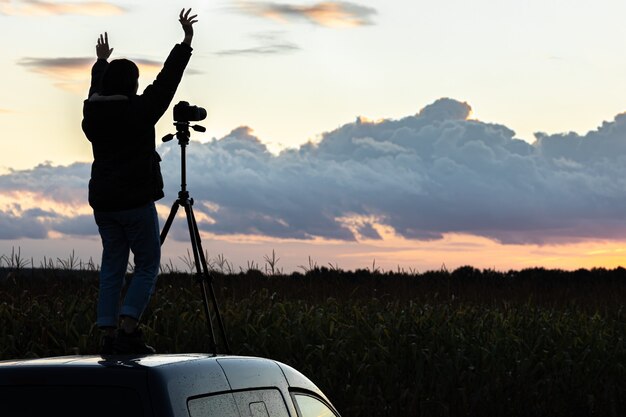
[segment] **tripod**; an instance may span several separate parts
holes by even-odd
[[[223,343],[225,353],[230,353],[227,337],[212,283],[213,278],[209,271],[203,250],[200,236],[193,210],[194,200],[188,195],[186,180],[186,147],[190,140],[189,122],[183,122],[175,121],[176,134],[168,134],[162,140],[166,142],[176,137],[181,147],[181,188],[178,194],[178,198],[173,204],[160,236],[161,245],[163,245],[179,207],[183,207],[185,211],[192,249],[196,270],[196,280],[200,283],[204,310],[206,318],[212,351],[217,355],[218,351],[209,305],[207,293],[208,289]],[[196,131],[206,131],[204,127],[193,124],[192,129]]]

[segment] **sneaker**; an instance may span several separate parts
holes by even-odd
[[[112,355],[114,352],[114,338],[110,336],[106,335],[102,337],[100,347],[100,355],[104,356],[105,355]]]
[[[127,333],[122,329],[118,329],[117,335],[113,344],[113,350],[115,354],[153,354],[157,351],[152,347],[146,344],[143,339],[143,335],[140,329],[135,329],[134,333]]]

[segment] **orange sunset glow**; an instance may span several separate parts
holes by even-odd
[[[191,59],[171,104],[184,101],[207,109],[206,133],[192,131],[187,155],[188,185],[206,249],[212,257],[223,255],[238,267],[263,260],[274,249],[284,270],[297,270],[310,262],[349,269],[372,268],[452,269],[464,265],[502,270],[537,267],[570,269],[623,266],[626,245],[626,84],[623,79],[626,58],[617,53],[626,30],[620,17],[626,15],[626,4],[614,2],[603,7],[513,2],[434,2],[427,5],[378,1],[232,1],[189,5],[176,1],[129,4],[101,1],[0,1],[1,37],[0,136],[4,138],[0,156],[0,255],[19,247],[34,259],[76,252],[84,259],[100,257],[99,234],[86,196],[94,154],[81,128],[83,100],[87,97],[98,36],[106,31],[113,50],[110,59],[125,58],[135,61],[140,71],[139,91],[151,85],[173,45],[182,41],[177,14],[190,5],[198,15]],[[159,140],[173,129],[171,106],[156,125],[155,134],[165,186],[165,197],[156,204],[162,227],[180,188],[180,152],[175,140],[164,144]],[[176,263],[187,254],[187,228],[183,217],[176,220],[164,249],[164,258]]]

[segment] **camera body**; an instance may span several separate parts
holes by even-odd
[[[181,101],[174,106],[173,113],[173,117],[176,122],[181,122],[200,121],[205,119],[207,115],[207,111],[203,108],[198,106],[192,105],[185,101]]]
[[[199,125],[190,125],[189,121],[199,121],[205,119],[207,116],[207,111],[202,107],[191,105],[185,101],[181,101],[175,105],[173,110],[174,124],[176,127],[176,134],[168,134],[162,138],[163,143],[171,140],[175,137],[179,140],[179,144],[184,145],[188,144],[190,136],[189,128],[191,127],[194,131],[201,132],[205,132],[206,128]]]

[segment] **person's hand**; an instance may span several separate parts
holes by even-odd
[[[182,9],[179,16],[179,22],[181,23],[184,33],[184,38],[183,43],[190,45],[194,34],[193,27],[192,25],[197,22],[196,15],[189,16],[191,11],[191,8],[185,12],[185,9]]]
[[[97,58],[100,59],[105,59],[105,60],[109,58],[114,48],[109,48],[108,35],[106,31],[103,36],[101,33],[97,41],[96,50]]]

